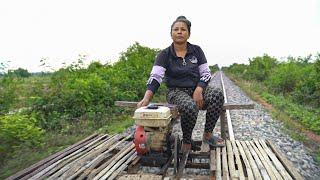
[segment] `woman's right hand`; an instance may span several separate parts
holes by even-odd
[[[137,108],[139,108],[143,106],[147,106],[150,102],[153,96],[153,92],[151,90],[147,90],[145,93],[144,98],[137,104]]]
[[[142,99],[139,103],[138,101],[137,108],[139,108],[145,106],[147,106],[148,105],[150,101],[144,98],[145,99]]]

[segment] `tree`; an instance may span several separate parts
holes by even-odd
[[[8,71],[8,75],[14,75],[18,77],[22,77],[25,78],[30,76],[31,75],[28,71],[28,70],[21,68],[19,68],[15,70],[10,70]]]

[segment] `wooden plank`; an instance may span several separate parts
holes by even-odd
[[[255,145],[258,149],[257,150],[259,151],[262,158],[268,165],[272,171],[275,176],[276,179],[283,179],[281,175],[274,166],[272,162],[270,160],[268,156],[264,150],[261,146],[258,140],[257,139],[253,139],[255,140],[251,143],[255,143]]]
[[[239,178],[240,180],[244,180],[245,179],[244,172],[242,165],[242,163],[239,155],[238,148],[235,142],[236,141],[231,141],[231,144],[233,148],[233,152],[235,156],[236,162],[236,164],[238,168]]]
[[[158,175],[148,174],[125,174],[127,175],[123,175],[118,178],[118,180],[137,180],[135,179],[144,180],[162,180],[162,176]]]
[[[235,139],[234,135],[233,128],[231,120],[230,111],[228,110],[226,110],[227,123],[228,131],[229,140],[230,140],[234,141]]]
[[[96,174],[93,174],[98,172],[92,170],[97,167],[101,162],[108,158],[109,158],[111,152],[115,149],[121,144],[123,143],[130,138],[131,138],[132,134],[131,134],[124,138],[120,141],[114,144],[106,151],[99,155],[94,159],[91,161],[78,179],[85,179],[90,173],[90,176],[94,176]],[[128,147],[131,145],[127,144],[124,148]],[[106,162],[105,164],[107,164]]]
[[[31,179],[37,179],[44,178],[48,175],[46,174],[52,174],[52,171],[55,171],[61,168],[58,167],[63,167],[64,165],[65,164],[61,165],[61,164],[66,162],[67,161],[71,161],[76,158],[79,157],[79,153],[81,155],[95,147],[100,140],[108,136],[106,135],[104,135],[87,144],[83,147],[59,160],[47,167],[41,171],[30,178]]]
[[[289,161],[276,147],[272,142],[273,141],[267,140],[266,141],[267,143],[276,156],[283,165],[290,175],[295,179],[300,180],[304,179],[297,171],[294,167],[292,163],[292,162]]]
[[[242,146],[247,158],[248,158],[249,163],[252,170],[253,171],[254,179],[261,180],[262,178],[258,168],[256,162],[255,162],[253,157],[252,154],[251,154],[249,149],[244,141],[240,141],[240,143]]]
[[[221,156],[220,154],[221,148],[217,147],[216,150],[216,175],[215,173],[216,180],[220,180],[222,179],[221,176],[222,178],[221,165]]]
[[[84,146],[92,141],[100,135],[95,133],[88,137],[70,146],[65,149],[54,154],[40,161],[21,171],[20,171],[13,175],[7,178],[8,180],[21,179],[27,179],[31,177],[37,173],[44,169],[55,162],[56,161],[68,155]]]
[[[200,148],[201,148],[200,152],[210,152],[210,149],[209,144],[205,143],[202,143]]]
[[[138,172],[140,165],[140,163],[137,163],[140,161],[141,157],[140,156],[136,156],[138,157],[134,158],[130,165],[128,167],[127,173],[132,174],[134,174]]]
[[[235,143],[237,144],[238,148],[239,151],[244,163],[245,167],[242,169],[245,169],[247,173],[248,180],[253,180],[254,178],[252,170],[248,159],[239,140],[236,140]]]
[[[123,171],[124,171],[127,166],[128,168],[128,165],[131,161],[137,157],[137,153],[135,151],[134,155],[133,155],[126,160],[116,171],[112,173],[112,174],[108,179],[108,180],[112,180],[116,178],[118,175],[119,174]]]
[[[206,159],[210,158],[210,151],[206,152],[202,152],[200,151],[196,152],[192,151],[189,153],[189,158],[193,158]]]
[[[216,162],[217,164],[216,157],[216,152],[215,152],[216,150],[214,149],[212,150],[210,150],[210,160],[209,158],[210,162],[209,160],[210,165],[209,163],[210,167],[209,165],[210,173],[210,179],[214,178],[215,177],[215,173],[217,168],[216,165],[217,167]]]
[[[221,150],[222,148],[222,170],[223,174],[222,179],[224,180],[228,180],[230,179],[229,176],[228,164],[227,160],[227,156],[226,147],[222,147]]]
[[[236,110],[241,109],[254,109],[254,104],[250,103],[252,104],[247,104],[231,103],[226,103],[223,105],[223,109],[228,110],[233,110],[238,109]]]
[[[228,162],[228,166],[230,171],[230,175],[231,179],[238,178],[239,176],[237,172],[236,171],[234,161],[234,156],[232,148],[231,143],[228,139],[226,142],[227,148]]]
[[[257,165],[257,166],[260,171],[263,178],[263,179],[268,180],[270,180],[270,177],[266,169],[263,165],[259,157],[249,142],[250,141],[245,141],[245,143],[247,146]]]
[[[92,150],[90,154],[88,154],[82,158],[69,164],[69,166],[72,166],[59,178],[63,179],[67,179],[69,177],[75,177],[77,176],[85,170],[85,169],[91,164],[87,162],[90,162],[96,158],[97,156],[101,154],[120,139],[120,136],[115,135],[109,138],[109,139],[98,146]]]
[[[291,180],[292,178],[285,169],[281,163],[277,158],[273,152],[271,152],[271,151],[263,139],[260,139],[259,141],[262,146],[266,152],[267,155],[271,158],[273,162],[276,167],[276,168],[280,173],[284,179],[286,179]]]
[[[115,164],[125,155],[130,151],[135,148],[133,143],[129,143],[131,144],[127,144],[131,146],[127,147],[126,147],[122,150],[124,151],[121,151],[115,155],[115,156],[108,160],[108,162],[103,165],[105,166],[100,166],[98,170],[96,171],[100,172],[93,178],[93,180],[97,180],[101,178],[102,176],[106,174],[108,170],[112,168],[114,165]],[[103,168],[100,168],[101,167]]]
[[[271,167],[268,163],[268,162],[262,155],[259,150],[256,146],[254,142],[253,141],[249,141],[249,142],[251,145],[253,149],[261,161],[263,165],[267,171],[271,180],[273,180],[277,179],[277,177],[274,173],[274,172]]]
[[[252,103],[243,104],[239,103],[229,103],[225,102],[223,106],[223,109],[226,110],[243,109],[254,109],[254,104]],[[139,102],[127,101],[115,101],[115,106],[131,108],[136,108],[138,103]],[[170,108],[176,109],[175,105],[170,104],[166,103],[150,103],[160,106],[166,106]]]
[[[110,174],[116,173],[116,176],[121,170],[122,172],[122,168],[119,168],[120,166],[124,164],[124,166],[125,164],[126,166],[125,161],[129,160],[130,162],[131,160],[136,154],[134,147],[133,147],[131,151],[127,154],[121,158],[113,165],[111,169],[109,169],[106,171],[105,171],[106,173],[99,179],[113,179],[108,177],[112,175]]]
[[[228,102],[224,103],[223,108],[225,110],[243,109],[254,109],[254,104],[250,103],[250,104],[230,103],[226,103]],[[124,107],[132,108],[136,108],[138,103],[139,102],[125,101],[115,101],[115,106]],[[175,105],[173,105],[166,103],[150,103],[160,106],[164,106],[173,107],[173,109]]]
[[[210,171],[213,172],[211,171],[216,171],[217,167],[216,166],[217,161],[216,163],[216,152],[215,151],[217,150],[211,150],[210,153]]]
[[[226,133],[227,135],[226,130],[226,122],[227,124],[226,115],[225,113],[227,112],[224,110],[222,110],[222,111],[219,118],[220,120],[221,137],[224,139],[226,139]]]
[[[87,150],[80,152],[71,158],[68,159],[61,163],[56,167],[47,173],[48,179],[48,180],[52,179],[56,179],[75,166],[77,171],[81,166],[81,159],[82,159],[91,154],[95,151],[96,148],[101,147],[101,144],[105,144],[103,143],[106,142],[111,141],[109,140],[113,138],[108,137],[106,140],[97,141],[96,143],[91,146],[87,148]],[[64,176],[63,179],[65,179]]]
[[[101,165],[100,164],[100,163],[87,169],[80,177],[82,179],[91,179],[95,178],[98,173],[99,173],[104,169],[111,166],[115,163],[116,159],[118,159],[122,156],[127,153],[131,150],[130,148],[132,147],[132,143],[128,143],[125,147],[121,149],[118,153],[114,155],[104,163],[102,164]],[[108,150],[109,151],[104,153],[109,153],[109,152],[114,151],[112,150],[118,146],[118,144],[115,144],[113,147]],[[103,160],[105,160],[100,157],[99,161],[102,162]],[[94,168],[98,165],[100,166],[96,168]]]
[[[110,156],[112,155],[108,152],[110,152],[112,148],[111,146],[115,147],[114,145],[121,137],[117,135],[115,135],[107,141],[103,143],[99,146],[93,149],[95,150],[93,151],[82,158],[69,164],[70,167],[71,165],[71,168],[63,174],[60,178],[65,179],[72,179],[78,176],[83,172],[94,164],[96,164],[100,162]],[[97,159],[102,159],[101,161],[97,162]],[[127,139],[125,138],[121,140],[123,141]],[[100,157],[103,156],[103,158]]]
[[[249,163],[252,170],[253,171],[254,179],[261,180],[262,180],[262,178],[258,168],[256,162],[255,162],[253,157],[252,154],[251,154],[249,149],[244,141],[240,141],[240,143],[242,146],[247,158],[248,158]]]

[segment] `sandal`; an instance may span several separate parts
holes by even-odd
[[[214,136],[214,135],[210,137],[210,139],[203,138],[203,142],[208,144],[209,146],[214,147],[224,147],[225,145],[225,140],[219,137],[220,136]]]

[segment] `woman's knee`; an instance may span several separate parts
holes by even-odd
[[[195,102],[191,101],[189,102],[184,103],[180,105],[179,104],[181,113],[189,117],[197,117],[197,116],[199,110]]]
[[[206,95],[205,93],[206,100],[207,100],[209,104],[213,104],[222,105],[224,102],[224,96],[222,90],[220,88],[216,88],[208,87],[210,88],[206,89]]]

